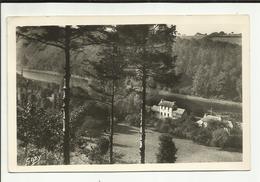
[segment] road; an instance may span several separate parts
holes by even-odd
[[[33,70],[25,69],[23,71],[23,77],[24,77],[28,79],[35,80],[43,82],[51,83],[62,84],[63,79],[63,75],[59,73],[50,71]],[[90,80],[89,79],[74,75],[71,75],[71,79],[70,84],[72,87],[80,87],[87,90],[88,88],[89,90],[89,84]],[[21,70],[17,70],[17,74],[21,74]]]

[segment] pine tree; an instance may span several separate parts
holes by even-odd
[[[26,40],[28,43],[35,42],[39,43],[43,46],[52,46],[63,50],[65,57],[64,75],[63,98],[63,118],[64,142],[63,146],[64,154],[64,164],[70,164],[70,112],[69,108],[70,100],[70,79],[71,71],[70,69],[71,65],[70,61],[71,57],[71,51],[76,51],[90,45],[100,44],[101,38],[92,32],[103,32],[104,30],[102,26],[73,26],[67,25],[65,26],[39,26],[35,27],[31,26],[17,27],[17,40],[22,39]]]
[[[141,114],[140,131],[141,135],[140,140],[140,162],[145,164],[145,142],[146,104],[147,86],[148,88],[147,79],[152,76],[155,80],[161,84],[172,84],[176,81],[175,66],[175,61],[177,57],[173,55],[172,50],[173,43],[176,36],[176,27],[172,25],[169,26],[164,24],[157,24],[155,25],[126,25],[118,26],[117,29],[119,36],[120,41],[119,42],[121,46],[125,48],[125,54],[128,54],[129,63],[132,69],[137,72],[137,77],[141,83],[141,89],[138,91],[141,91],[142,99]]]
[[[125,75],[126,61],[124,61],[123,57],[120,51],[120,47],[118,45],[118,35],[115,27],[109,27],[109,31],[107,32],[106,39],[107,44],[104,46],[103,51],[99,54],[102,58],[93,62],[88,62],[89,68],[88,70],[85,70],[85,74],[93,78],[95,83],[91,85],[91,88],[99,94],[101,94],[102,98],[98,100],[108,105],[110,109],[110,115],[109,120],[110,124],[109,149],[109,160],[110,164],[114,164],[113,157],[113,140],[114,130],[115,108],[115,103],[121,96],[118,92],[122,93],[120,89],[120,85],[122,84],[123,79]],[[99,98],[95,98],[96,102]]]

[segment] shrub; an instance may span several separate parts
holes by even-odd
[[[212,135],[211,146],[219,147],[223,147],[226,141],[228,140],[229,136],[228,132],[224,129],[218,129],[214,131],[213,131]]]
[[[99,139],[97,143],[97,147],[100,152],[101,155],[105,155],[107,152],[109,148],[109,140],[106,138],[103,137]]]
[[[173,130],[171,133],[175,136],[181,138],[185,138],[190,139],[194,138],[192,137],[197,135],[196,134],[200,128],[193,122],[191,116],[184,121],[176,121],[171,125]],[[173,125],[174,123],[175,125],[175,126]]]
[[[38,165],[58,165],[62,164],[62,156],[60,151],[49,151],[43,148],[38,149],[35,145],[29,144],[26,149],[20,146],[18,146],[17,155],[17,161],[18,165],[25,165],[29,166]]]
[[[126,116],[125,121],[131,125],[131,126],[135,126],[139,127],[140,123],[140,115],[136,114],[130,114]]]
[[[157,131],[164,133],[173,133],[174,129],[178,126],[178,121],[176,120],[174,120],[170,118],[165,118],[167,119],[157,119],[156,121],[156,119],[151,122],[153,122],[153,126],[155,127]]]
[[[157,162],[160,163],[174,163],[176,161],[177,157],[176,158],[177,149],[174,142],[173,141],[171,136],[167,134],[164,134],[159,137],[160,142],[159,153],[157,155]]]
[[[97,142],[97,145],[89,152],[87,154],[90,161],[90,163],[99,164],[104,164],[108,163],[108,160],[105,155],[107,153],[109,146],[109,140],[106,138],[102,138],[104,137],[100,138]]]
[[[174,129],[173,130],[171,133],[173,135],[180,138],[184,138],[183,129],[182,127],[178,127]]]
[[[193,142],[194,141],[200,144],[209,145],[212,138],[212,134],[211,134],[210,130],[209,130],[206,128],[202,128],[198,130],[199,131],[195,133],[193,138]]]
[[[227,124],[221,121],[218,121],[212,120],[208,122],[208,127],[207,125],[208,130],[212,131],[213,132],[215,130],[222,129],[228,126],[227,125]]]
[[[56,150],[60,146],[62,139],[62,125],[61,116],[62,118],[61,112],[57,114],[52,114],[47,112],[41,108],[39,109],[34,106],[34,105],[29,103],[24,109],[20,110],[18,110],[17,115],[17,137],[21,142],[24,148],[29,144],[35,145],[38,148],[45,148],[50,151],[52,151]]]
[[[158,125],[158,131],[164,133],[168,133],[170,128],[170,126],[169,122],[165,121],[161,121],[161,124]]]
[[[100,154],[100,151],[96,148],[93,149],[85,155],[89,156],[88,157],[90,164],[106,164],[107,162],[104,157],[104,156]]]
[[[242,135],[231,135],[226,141],[223,146],[224,149],[229,149],[231,148],[239,150],[237,151],[242,151]]]

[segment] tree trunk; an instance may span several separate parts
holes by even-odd
[[[63,148],[64,160],[64,164],[66,165],[70,164],[70,116],[69,112],[70,94],[70,50],[70,43],[71,31],[71,27],[66,25],[65,30],[65,65],[64,84],[63,91],[64,89],[63,102],[63,121],[64,141]]]
[[[145,66],[142,71],[143,72],[142,79],[142,105],[141,114],[140,131],[141,136],[140,147],[140,151],[141,161],[140,161],[143,165],[145,162],[145,123],[146,107],[146,73]]]
[[[112,89],[111,104],[111,112],[110,127],[110,156],[109,160],[110,164],[113,164],[113,142],[114,126],[114,101],[115,83],[113,82],[115,82],[113,79],[112,84]]]

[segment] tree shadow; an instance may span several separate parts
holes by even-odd
[[[118,124],[118,125],[115,126],[115,134],[119,133],[124,134],[135,134],[139,132],[137,131],[133,128],[130,126]]]

